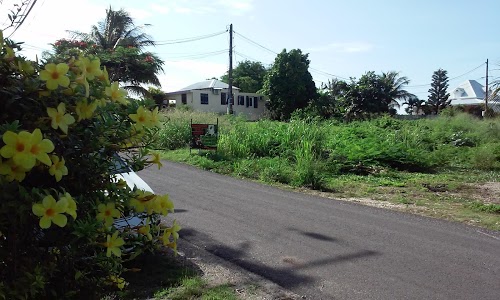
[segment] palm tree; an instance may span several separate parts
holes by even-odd
[[[143,26],[136,26],[129,13],[121,9],[119,11],[115,11],[110,7],[106,11],[106,16],[104,20],[99,22],[97,25],[93,25],[90,33],[86,33],[75,31],[69,31],[72,35],[72,39],[81,39],[89,42],[93,42],[104,49],[115,49],[117,46],[134,47],[138,48],[142,50],[145,46],[154,46],[155,44],[151,37],[142,31]],[[151,24],[146,24],[144,26],[148,26]]]
[[[411,115],[416,114],[421,114],[424,112],[425,100],[418,99],[418,97],[414,96],[410,96],[412,97],[407,98],[403,104],[408,106],[405,109],[406,112]]]
[[[139,95],[149,95],[148,90],[144,88],[141,84],[147,84],[161,87],[157,74],[163,71],[163,61],[151,52],[143,51],[146,46],[155,46],[155,43],[150,36],[142,31],[143,26],[136,26],[129,13],[121,9],[116,11],[109,7],[106,11],[106,15],[105,19],[92,27],[90,33],[86,33],[75,31],[69,31],[72,35],[72,40],[82,40],[90,44],[97,46],[93,51],[100,57],[102,65],[106,66],[111,81],[119,81],[125,84],[124,88],[133,93]]]
[[[404,101],[408,99],[416,96],[410,93],[404,89],[404,86],[408,85],[410,81],[406,76],[399,77],[399,72],[391,71],[386,73],[382,73],[380,78],[383,85],[383,91],[386,101],[391,108],[399,108],[400,106],[398,99]]]

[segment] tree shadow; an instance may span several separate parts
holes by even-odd
[[[349,261],[355,261],[367,257],[382,255],[378,252],[364,249],[348,254],[342,254],[307,262],[302,262],[297,264],[282,266],[268,265],[255,260],[250,252],[253,242],[245,241],[236,246],[230,246],[221,244],[205,234],[189,228],[180,231],[181,238],[198,245],[203,245],[206,250],[213,254],[249,271],[257,274],[287,289],[292,289],[313,283],[320,279],[309,275],[301,273],[300,271],[316,267],[341,263]],[[309,232],[301,232],[305,235],[315,239],[324,240],[331,242],[336,242],[335,238]]]
[[[184,213],[189,211],[185,209],[174,209],[174,213]]]
[[[330,242],[337,242],[340,241],[336,238],[332,237],[322,234],[314,232],[304,231],[294,228],[287,228],[287,230],[291,231],[296,232],[307,237],[318,240]]]

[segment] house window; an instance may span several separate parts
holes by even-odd
[[[258,108],[258,105],[259,97],[255,97],[254,100],[254,108]]]
[[[221,105],[225,105],[227,104],[226,93],[222,92],[221,95]]]
[[[244,96],[238,96],[238,105],[245,105],[245,100]]]
[[[201,93],[200,96],[201,104],[208,105],[209,103],[208,94],[206,93]]]
[[[187,94],[181,94],[181,100],[182,104],[187,104]]]
[[[251,107],[253,106],[253,97],[249,97],[249,101],[248,106]]]

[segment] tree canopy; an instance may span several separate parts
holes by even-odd
[[[259,62],[246,60],[239,63],[233,71],[233,86],[240,88],[240,91],[243,92],[255,93],[262,89],[265,75],[267,73],[267,69]],[[220,80],[226,83],[229,83],[228,73],[221,76]]]
[[[450,94],[447,93],[448,85],[448,80],[447,71],[442,69],[438,69],[433,73],[431,87],[429,90],[430,95],[428,97],[426,104],[431,114],[437,114],[446,107],[450,105],[451,100],[449,98]]]
[[[416,97],[405,90],[404,86],[408,84],[409,80],[405,77],[400,77],[399,73],[392,71],[379,75],[372,71],[361,76],[359,80],[352,78],[350,82],[335,79],[331,81],[323,87],[319,100],[311,104],[310,108],[317,114],[323,118],[338,117],[348,121],[358,119],[363,119],[375,114],[396,114],[396,108],[400,106],[398,101]]]
[[[80,39],[88,42],[91,41],[103,49],[114,49],[119,46],[128,47],[134,47],[141,50],[146,46],[154,46],[155,43],[150,36],[142,31],[143,26],[136,26],[130,14],[122,9],[116,11],[109,7],[106,11],[106,15],[105,19],[92,26],[90,33],[85,33],[77,31],[68,31],[73,34],[72,39]]]
[[[289,52],[284,49],[276,58],[273,65],[265,76],[263,89],[263,93],[269,97],[269,109],[271,118],[278,120],[288,120],[295,110],[307,107],[309,103],[317,99],[318,95],[315,84],[311,75],[308,70],[310,62],[308,58],[308,54],[303,54],[300,49],[294,49]]]
[[[155,45],[150,36],[142,32],[140,27],[135,26],[129,14],[123,10],[115,11],[110,7],[106,12],[105,19],[92,27],[90,33],[85,33],[72,31],[73,39],[69,40],[62,39],[57,41],[53,44],[53,53],[44,53],[44,57],[48,62],[63,59],[68,61],[81,55],[94,55],[100,58],[101,65],[106,66],[110,81],[120,81],[128,91],[140,95],[147,95],[149,91],[141,85],[146,84],[160,87],[161,85],[157,75],[163,71],[164,62],[155,54],[144,50],[145,46]]]

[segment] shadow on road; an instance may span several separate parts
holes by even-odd
[[[207,251],[247,270],[266,278],[287,289],[291,289],[316,282],[319,279],[302,273],[299,271],[311,268],[351,261],[371,256],[381,255],[379,252],[368,250],[361,250],[348,254],[337,255],[330,257],[307,262],[290,263],[285,266],[276,266],[276,264],[280,264],[284,262],[290,262],[285,260],[279,261],[272,265],[266,265],[255,260],[250,252],[252,247],[252,243],[248,241],[242,242],[237,246],[233,247],[221,244],[205,234],[190,228],[183,228],[180,232],[181,238],[199,246],[203,246]],[[335,239],[319,234],[305,232],[304,235],[323,240],[330,241],[335,241]]]
[[[290,231],[296,232],[307,237],[312,238],[318,240],[330,242],[337,242],[340,241],[336,238],[331,237],[326,235],[313,232],[309,232],[300,230],[295,228],[286,228]]]

